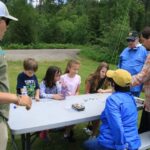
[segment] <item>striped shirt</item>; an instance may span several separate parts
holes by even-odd
[[[138,85],[142,83],[144,84],[145,100],[144,104],[145,106],[145,111],[146,111],[150,112],[150,51],[148,51],[148,55],[146,59],[145,63],[141,71],[141,72],[136,75],[132,76],[132,86]]]

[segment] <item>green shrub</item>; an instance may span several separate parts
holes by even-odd
[[[99,62],[103,61],[107,61],[106,62],[115,64],[117,60],[118,56],[118,55],[115,54],[114,51],[109,50],[107,47],[101,47],[96,45],[94,46],[84,47],[81,51],[80,53],[82,57],[83,56],[84,56],[97,61]]]
[[[46,43],[33,43],[25,45],[23,44],[19,44],[15,43],[17,44],[6,44],[1,46],[5,49],[75,49],[75,48],[79,49],[83,47],[85,46],[70,44],[64,44],[54,43],[50,44]]]

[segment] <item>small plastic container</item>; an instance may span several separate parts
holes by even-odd
[[[61,94],[62,86],[60,81],[56,82],[57,89],[57,93],[60,94]]]
[[[64,100],[66,98],[67,92],[67,87],[63,86],[62,85],[61,92],[62,96],[63,94]]]
[[[26,86],[23,86],[23,88],[21,94],[22,95],[27,95],[27,90]]]
[[[86,107],[81,104],[77,103],[73,104],[72,103],[72,108],[78,111],[83,111],[85,108]]]

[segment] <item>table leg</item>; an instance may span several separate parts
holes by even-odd
[[[25,134],[22,134],[21,137],[22,146],[22,150],[25,150],[25,143],[26,137],[25,139]]]
[[[30,137],[31,139],[30,133],[27,133],[26,136],[26,142],[25,146],[26,144],[26,149],[24,150],[30,150],[31,146],[31,144]]]

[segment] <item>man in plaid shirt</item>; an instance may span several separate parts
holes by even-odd
[[[145,99],[143,112],[142,115],[141,122],[139,130],[139,133],[145,132],[150,130],[150,27],[145,27],[141,34],[141,41],[142,43],[146,48],[148,52],[148,54],[144,65],[141,71],[141,72],[136,75],[132,76],[132,86],[138,85],[142,83],[144,84]]]

